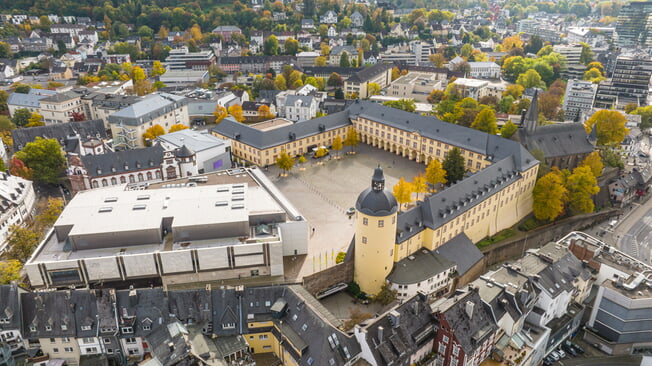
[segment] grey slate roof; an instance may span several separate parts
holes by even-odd
[[[433,251],[421,248],[409,256],[401,260],[394,265],[392,272],[388,275],[387,280],[396,284],[412,284],[426,280],[455,266],[455,264],[443,256],[439,255]]]
[[[358,197],[356,204],[356,209],[364,214],[372,216],[387,216],[394,213],[398,210],[398,204],[392,192],[385,188],[384,185],[385,181],[382,168],[380,166],[375,168],[371,186],[364,190]],[[382,184],[383,188],[382,190],[374,190],[374,182],[378,182]]]
[[[142,99],[125,108],[118,111],[109,116],[109,123],[114,124],[122,123],[126,125],[134,126],[138,126],[158,117],[170,112],[184,105],[187,105],[190,99],[167,93],[156,93],[144,96]]]
[[[305,137],[312,136],[320,132],[320,126],[323,126],[323,131],[328,131],[350,125],[347,111],[344,111],[323,117],[299,122],[286,126],[267,131],[262,131],[235,121],[230,116],[221,121],[217,126],[211,129],[215,132],[259,149],[263,149],[292,141],[289,133],[293,133],[295,139],[300,139]],[[235,138],[237,134],[240,138]]]
[[[177,321],[174,321],[159,327],[145,337],[152,350],[152,356],[158,361],[161,366],[169,366],[177,364],[184,365],[184,363],[180,363],[190,354],[190,347],[183,336],[189,332]]]
[[[56,103],[60,103],[81,97],[81,95],[73,91],[66,91],[68,92],[59,93],[49,96],[45,98],[41,99],[41,102],[48,103],[46,102]]]
[[[90,120],[81,122],[71,122],[59,124],[54,124],[36,127],[16,129],[12,130],[12,136],[14,143],[14,150],[20,150],[29,142],[34,141],[36,137],[49,138],[55,138],[63,147],[68,136],[79,134],[83,141],[90,137],[104,139],[108,137],[102,120]]]
[[[19,302],[19,287],[15,284],[9,284],[7,285],[0,285],[0,319],[4,319],[6,322],[0,322],[0,330],[15,330],[21,328],[21,310]]]
[[[464,274],[483,258],[483,254],[472,242],[465,233],[460,233],[447,242],[443,245],[434,250],[435,253],[456,264],[456,269],[460,277]]]
[[[171,291],[168,293],[169,303],[169,313],[174,314],[183,324],[200,324],[212,321],[212,306],[211,295],[209,291],[203,289],[201,290],[187,290]]]
[[[427,342],[432,342],[437,332],[437,327],[425,296],[417,295],[387,313],[381,315],[363,329],[366,330],[366,342],[375,360],[378,365],[409,365],[410,356]],[[382,326],[382,339],[379,339],[379,330]],[[398,314],[398,323],[389,318],[395,319]]]
[[[285,102],[285,106],[294,106],[297,101],[301,102],[300,106],[308,106],[313,103],[314,99],[315,98],[311,96],[295,95],[288,95],[286,98]]]
[[[7,104],[10,105],[17,106],[23,108],[40,108],[40,100],[49,97],[46,95],[29,94],[17,93],[15,92],[10,94],[7,100]]]
[[[90,291],[83,291],[71,291],[71,300],[74,305],[74,313],[76,328],[76,337],[80,338],[89,337],[95,337],[97,333],[98,327],[96,316],[98,314],[97,303],[97,299],[94,293]],[[88,326],[92,327],[90,329],[86,328]]]
[[[535,132],[529,132],[521,127],[518,131],[520,140],[526,147],[529,150],[539,149],[543,152],[546,158],[583,154],[592,152],[594,147],[584,128],[583,124],[579,123],[563,123],[536,127]]]
[[[42,338],[46,338],[75,337],[76,332],[75,327],[75,318],[72,311],[73,307],[69,291],[59,291],[55,292],[34,292],[21,294],[23,329],[25,330],[24,337],[29,339]]]
[[[153,146],[135,150],[126,150],[113,152],[97,155],[89,155],[79,156],[82,162],[86,168],[90,177],[98,177],[138,171],[155,167],[160,167],[163,161],[164,148],[157,144]]]
[[[178,147],[185,145],[189,149],[197,153],[206,150],[213,148],[217,146],[221,146],[225,144],[225,141],[212,135],[206,131],[196,131],[189,129],[185,129],[171,133],[169,133],[157,137],[158,142],[159,140]]]
[[[392,65],[387,63],[382,62],[378,62],[372,66],[366,67],[352,75],[347,79],[347,82],[363,83],[376,76],[392,68]]]
[[[161,327],[165,327],[169,321],[168,300],[162,288],[152,288],[150,289],[141,289],[116,291],[117,304],[118,310],[118,319],[119,327],[132,326],[134,334],[123,334],[123,336],[139,336],[144,337]],[[143,329],[143,325],[150,325],[150,330]]]
[[[454,302],[448,309],[444,310],[442,315],[448,323],[456,338],[466,355],[472,354],[483,341],[498,328],[484,306],[481,298],[476,290],[471,290],[461,296],[457,296],[458,301]],[[466,312],[467,301],[473,304],[472,317],[469,317]]]

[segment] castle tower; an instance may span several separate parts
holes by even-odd
[[[392,193],[385,188],[385,181],[382,168],[378,167],[374,171],[371,186],[360,194],[356,203],[356,220],[354,269],[354,279],[359,285],[362,291],[373,295],[379,292],[387,276],[392,270],[394,262],[394,251],[396,235],[398,204]]]
[[[196,154],[191,150],[184,145],[176,151],[175,155],[179,164],[179,168],[181,177],[186,177],[198,175],[198,171],[196,161]]]

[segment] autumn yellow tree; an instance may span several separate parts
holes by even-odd
[[[263,120],[274,118],[275,116],[271,111],[269,106],[265,104],[262,104],[258,109],[258,117]]]
[[[597,179],[593,174],[590,166],[579,166],[573,170],[573,173],[566,179],[566,187],[568,191],[568,207],[571,213],[576,214],[593,212],[595,207],[592,198],[592,196],[598,193],[600,189],[597,184]]]
[[[598,151],[595,151],[590,154],[581,162],[579,166],[588,166],[591,170],[594,176],[597,178],[601,176],[604,166],[602,159]]]
[[[277,167],[284,171],[283,175],[287,175],[287,173],[291,170],[295,163],[295,160],[285,151],[287,150],[282,150],[279,156],[277,157],[276,162]]]
[[[523,44],[523,42],[520,37],[519,35],[513,35],[515,36],[505,37],[502,42],[502,51],[504,52],[508,52],[514,48],[522,48]]]
[[[393,188],[393,194],[399,204],[399,207],[402,207],[402,205],[410,203],[413,200],[411,199],[412,189],[411,184],[404,179],[404,177],[401,177],[398,182]]]
[[[428,190],[428,186],[426,178],[423,174],[419,174],[413,178],[413,182],[412,180],[411,185],[412,192],[416,193],[416,199],[418,202],[419,198],[419,194],[422,193],[426,193]]]
[[[144,144],[148,145],[147,144],[147,140],[153,141],[157,137],[165,134],[165,130],[164,129],[161,125],[157,124],[155,124],[155,125],[149,128],[144,132],[142,136]]]
[[[225,107],[218,105],[216,105],[215,112],[214,110],[213,114],[215,117],[216,118],[215,123],[218,124],[225,118],[228,116],[228,113]]]
[[[331,148],[334,152],[335,150],[336,158],[340,158],[339,157],[338,155],[340,150],[342,150],[343,146],[342,138],[340,136],[336,136],[333,140]]]
[[[42,231],[50,227],[57,220],[61,213],[63,209],[63,200],[60,198],[53,198],[49,198],[46,206],[40,214],[35,217],[34,223],[36,230]]]
[[[5,261],[0,261],[0,285],[5,285],[9,284],[14,281],[20,281],[20,270],[22,269],[22,265],[20,261],[16,260],[9,260]]]
[[[172,125],[169,130],[169,134],[170,133],[178,131],[188,129],[189,127],[179,123]]]
[[[144,70],[140,67],[138,66],[134,66],[131,71],[131,75],[132,79],[134,82],[147,79],[146,78],[146,74]]]
[[[152,70],[150,76],[155,77],[155,76],[159,76],[165,74],[166,70],[167,69],[163,66],[161,62],[157,60],[158,61],[154,61],[152,65]]]
[[[353,149],[357,146],[359,142],[359,138],[357,132],[354,128],[349,128],[349,129],[343,142],[344,146],[348,146],[352,149]],[[354,151],[350,151],[351,154]]]
[[[432,192],[437,192],[437,185],[443,185],[447,183],[446,175],[446,171],[442,167],[442,165],[440,161],[436,159],[431,160],[427,166],[425,174],[426,181],[430,186]]]
[[[625,117],[620,111],[605,110],[601,110],[597,112],[590,118],[584,124],[587,134],[590,134],[593,128],[596,127],[597,141],[598,145],[619,145],[627,135],[630,130],[625,127],[626,121]]]
[[[202,32],[200,26],[196,23],[190,28],[190,32],[192,39],[193,39],[197,42],[200,42],[202,39]]]
[[[28,123],[24,126],[27,127],[33,127],[44,126],[45,124],[43,120],[43,116],[37,112],[33,112],[31,116],[28,120]]]
[[[243,115],[243,113],[242,106],[238,104],[234,104],[228,108],[228,112],[235,120],[239,122],[243,122],[245,119]]]
[[[563,178],[561,174],[558,170],[554,170],[543,176],[537,181],[533,190],[533,203],[532,210],[536,219],[541,220],[552,221],[564,212],[565,205],[568,195],[568,191],[564,185]]]

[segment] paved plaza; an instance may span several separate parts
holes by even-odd
[[[390,190],[402,176],[409,181],[416,175],[426,170],[424,165],[366,145],[360,144],[355,155],[345,155],[346,148],[340,152],[341,159],[334,159],[332,155],[322,159],[323,165],[311,158],[301,167],[297,165],[292,169],[287,177],[279,177],[280,171],[274,165],[267,170],[267,175],[306,218],[314,230],[310,234],[308,254],[286,262],[286,277],[290,280],[295,278],[299,281],[302,277],[333,266],[338,252],[346,251],[354,234],[354,220],[346,215],[346,210],[354,206],[358,195],[371,184],[373,169],[379,165],[384,169],[386,185]]]

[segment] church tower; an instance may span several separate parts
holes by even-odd
[[[385,180],[382,168],[378,167],[374,171],[371,186],[360,194],[356,203],[356,227],[355,236],[354,279],[359,285],[361,290],[373,296],[379,292],[388,274],[392,271],[394,262],[394,252],[397,223],[398,204],[392,193],[385,188]]]

